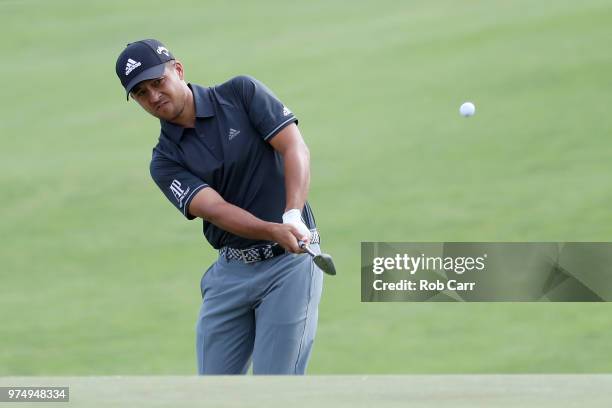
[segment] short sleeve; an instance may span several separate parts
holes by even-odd
[[[268,140],[274,136],[289,124],[299,122],[292,111],[287,107],[262,83],[254,78],[247,76],[237,76],[231,80],[234,89],[241,100],[247,112],[251,122],[259,132],[264,140]]]
[[[150,172],[153,179],[157,185],[171,203],[189,220],[196,218],[188,212],[189,204],[197,192],[208,186],[208,184],[174,161],[167,158],[154,150],[152,159],[150,165]]]

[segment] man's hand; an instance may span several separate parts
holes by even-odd
[[[302,234],[294,225],[290,224],[282,224],[272,223],[272,226],[270,230],[272,236],[272,240],[280,245],[289,252],[294,253],[303,253],[304,251],[299,247],[298,240],[301,240]]]
[[[297,209],[291,209],[283,214],[282,218],[283,224],[287,225],[291,225],[296,228],[300,235],[296,236],[298,240],[307,243],[310,241],[311,237],[310,231],[301,218],[301,211]]]

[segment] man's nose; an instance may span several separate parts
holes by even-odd
[[[155,103],[159,101],[160,97],[160,92],[156,89],[149,89],[149,93],[148,91],[149,97],[149,102],[151,103]]]

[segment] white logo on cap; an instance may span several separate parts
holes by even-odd
[[[169,52],[166,48],[162,46],[158,46],[157,50],[157,53],[161,55],[162,53],[169,57]]]
[[[292,114],[291,110],[290,110],[285,106],[283,106],[283,116],[288,116]]]
[[[130,58],[129,58],[126,64],[125,70],[125,74],[126,76],[130,74],[133,70],[142,65],[141,62],[139,62],[135,61]]]

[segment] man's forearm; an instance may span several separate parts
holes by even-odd
[[[273,234],[272,233],[275,223],[267,222],[256,217],[247,211],[225,201],[215,192],[211,189],[207,188],[199,192],[194,198],[190,204],[189,209],[190,214],[204,219],[222,229],[236,235],[246,238],[251,239],[272,240]]]
[[[285,151],[283,156],[285,175],[286,201],[285,211],[292,209],[298,209],[301,211],[307,198],[310,181],[310,158],[308,149],[304,143],[302,143],[296,146],[293,146]]]
[[[225,202],[217,204],[210,209],[208,215],[205,219],[220,228],[233,234],[246,238],[251,239],[272,240],[272,231],[273,223],[267,222],[256,217],[247,211],[229,203]]]
[[[262,220],[256,217],[247,211],[227,202],[215,191],[211,188],[204,188],[198,192],[189,205],[189,213],[194,216],[200,217],[222,229],[238,236],[250,239],[263,240],[276,242],[289,251],[295,253],[299,253],[303,251],[298,245],[298,240],[303,238],[301,234],[296,227]]]

